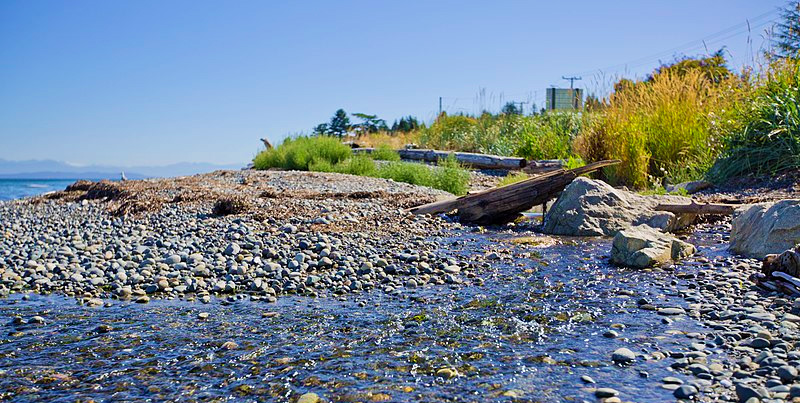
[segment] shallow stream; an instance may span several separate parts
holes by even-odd
[[[591,401],[596,401],[591,387],[610,387],[619,391],[622,401],[674,401],[671,391],[661,388],[661,378],[676,375],[665,361],[638,361],[628,368],[612,365],[610,355],[619,346],[643,353],[676,349],[689,343],[684,333],[703,330],[686,314],[665,324],[656,312],[638,309],[637,301],[644,297],[658,307],[686,305],[670,283],[684,285],[669,271],[634,271],[617,268],[606,263],[611,241],[595,239],[562,240],[554,246],[538,247],[535,242],[507,243],[508,233],[479,233],[459,234],[438,240],[443,251],[456,255],[484,254],[488,245],[503,241],[508,249],[483,272],[484,285],[424,287],[393,297],[378,291],[337,298],[281,297],[277,303],[214,300],[211,304],[155,299],[146,305],[115,301],[108,307],[90,308],[61,296],[13,295],[0,301],[0,398],[16,401],[274,401],[293,401],[302,393],[315,392],[328,401]],[[707,257],[726,254],[707,235],[693,240]],[[29,317],[41,315],[46,324],[13,325],[13,316]],[[602,336],[611,328],[620,334],[616,339]],[[584,384],[580,376],[589,375],[597,384]],[[695,266],[685,265],[675,270],[691,273]],[[100,325],[111,325],[111,332],[97,332]],[[221,348],[229,340],[238,346],[232,349]],[[200,311],[209,313],[208,319],[197,318]]]

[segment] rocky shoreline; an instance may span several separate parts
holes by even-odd
[[[282,295],[346,299],[348,295],[377,290],[388,298],[413,300],[417,289],[431,286],[480,287],[498,262],[520,259],[501,245],[488,246],[481,255],[456,258],[431,238],[484,229],[463,226],[440,217],[412,216],[403,208],[447,196],[440,192],[379,179],[296,172],[223,171],[192,177],[102,185],[83,184],[67,191],[19,201],[0,203],[2,230],[0,241],[0,295],[29,292],[63,294],[89,306],[103,306],[122,299],[146,304],[151,298],[209,302],[216,298],[230,302],[245,299],[275,303]],[[701,251],[682,262],[653,271],[652,283],[664,293],[684,299],[680,306],[659,304],[659,296],[630,294],[629,310],[649,311],[686,338],[679,348],[650,348],[627,339],[623,328],[608,328],[602,337],[619,340],[619,347],[608,351],[607,364],[634,369],[641,363],[657,363],[677,375],[662,378],[661,387],[671,391],[676,399],[708,401],[777,402],[800,398],[800,304],[782,294],[758,289],[748,278],[761,267],[757,260],[732,257],[704,257]],[[605,403],[635,400],[586,376],[575,382]],[[718,242],[726,241],[731,229],[730,219],[715,223],[696,225],[680,237],[689,239],[699,233]],[[35,316],[14,318],[11,327],[43,324],[48,319]],[[432,376],[448,379],[461,375],[447,366],[433,370]],[[220,202],[239,206],[226,215],[218,215]],[[704,331],[682,331],[684,320],[692,321]],[[529,223],[497,230],[531,229]]]

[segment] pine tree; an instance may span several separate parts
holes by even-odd
[[[792,0],[782,11],[782,22],[776,24],[772,40],[772,46],[767,55],[770,59],[783,58],[795,58],[800,57],[800,0]]]
[[[331,119],[330,123],[328,126],[328,134],[337,136],[342,137],[349,131],[350,127],[350,123],[349,118],[347,114],[343,109],[339,109]]]

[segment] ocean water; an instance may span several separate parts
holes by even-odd
[[[33,196],[53,191],[63,190],[69,185],[76,181],[68,178],[67,180],[61,179],[0,179],[0,200],[10,200]]]

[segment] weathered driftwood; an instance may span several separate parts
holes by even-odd
[[[693,202],[690,204],[660,204],[655,207],[655,210],[660,211],[666,211],[678,214],[698,214],[721,215],[732,215],[736,208],[741,206],[726,204],[697,203]]]
[[[558,170],[564,168],[564,160],[542,160],[540,161],[532,160],[527,162],[527,165],[523,169],[524,172],[530,174],[535,175],[553,171]]]
[[[617,160],[596,162],[576,169],[554,171],[519,182],[452,199],[432,203],[412,208],[411,212],[417,214],[429,214],[446,213],[457,209],[460,221],[482,224],[500,224],[514,220],[522,212],[528,210],[534,206],[542,204],[561,192],[575,177],[621,162]]]
[[[262,141],[266,149],[268,150],[273,148],[273,146],[269,141],[269,140],[265,138],[261,138],[260,140]]]
[[[442,159],[447,159],[452,153],[458,162],[473,168],[486,169],[520,170],[526,166],[527,162],[524,158],[506,157],[494,155],[473,153],[444,151],[427,149],[401,149],[396,150],[402,159],[431,162],[436,162]],[[374,148],[357,148],[352,151],[359,153],[370,153],[374,152]]]

